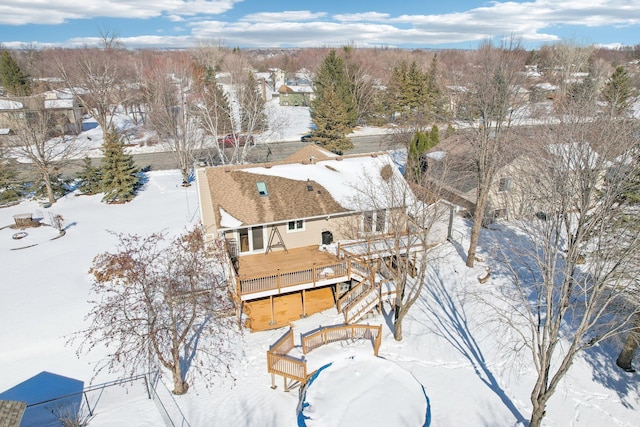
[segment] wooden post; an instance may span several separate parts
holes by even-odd
[[[274,389],[274,391],[277,387],[275,383],[275,374],[273,373],[271,373],[272,382],[271,389]]]
[[[313,263],[312,267],[313,285],[314,289],[316,286],[316,277],[317,273],[316,268],[316,263]]]
[[[451,205],[450,208],[449,218],[448,229],[447,239],[450,243],[451,242],[453,241],[453,237],[452,233],[453,229],[454,209],[454,205]]]
[[[301,294],[302,298],[302,308],[303,312],[302,313],[302,317],[305,318],[307,317],[306,312],[306,302],[305,293],[305,289],[303,289]]]
[[[277,270],[277,284],[278,294],[281,294],[281,279],[280,281],[281,275],[279,267]]]
[[[271,320],[270,324],[273,325],[274,325],[277,323],[275,319],[275,312],[273,296],[270,296],[271,315]]]

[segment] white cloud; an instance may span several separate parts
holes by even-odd
[[[343,14],[339,14],[333,15],[333,18],[338,21],[347,22],[362,22],[360,21],[377,22],[386,20],[391,16],[387,13],[369,12],[363,12],[365,13]]]
[[[393,46],[454,44],[480,41],[488,37],[516,36],[525,41],[540,43],[560,40],[558,28],[573,26],[577,28],[614,26],[625,27],[640,25],[639,0],[569,0],[565,1],[549,0],[489,2],[483,6],[460,12],[428,15],[394,15],[372,11],[331,15],[325,11],[295,10],[247,14],[238,21],[225,21],[222,16],[212,21],[212,15],[220,15],[231,10],[240,0],[98,0],[85,4],[63,0],[53,0],[35,9],[21,0],[4,0],[0,6],[0,24],[44,23],[55,24],[74,19],[105,16],[135,18],[163,17],[166,21],[187,23],[191,31],[191,36],[166,38],[166,46],[176,46],[178,42],[194,44],[200,39],[223,39],[232,46],[262,47],[269,46],[315,46],[342,45],[348,41],[358,46]],[[123,41],[132,47],[163,46],[162,39],[152,37],[131,37]],[[8,47],[21,44],[7,40],[3,43]],[[173,30],[167,25],[166,34]]]
[[[133,1],[125,0],[93,0],[86,2],[82,2],[66,0],[55,0],[39,1],[36,8],[33,3],[22,0],[3,0],[0,6],[0,25],[49,24],[60,24],[72,19],[85,19],[101,17],[124,18],[137,18],[141,19],[155,17],[163,15],[192,16],[198,14],[214,15],[223,13],[233,8],[234,4],[243,0],[137,0]]]
[[[241,21],[252,22],[272,22],[295,21],[306,21],[323,18],[328,14],[324,12],[314,13],[308,11],[285,11],[281,12],[265,12],[249,14],[243,17]]]

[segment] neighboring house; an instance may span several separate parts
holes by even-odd
[[[511,142],[501,155],[489,194],[485,217],[489,222],[498,219],[514,219],[535,214],[544,216],[555,209],[549,198],[549,190],[563,184],[566,192],[570,186],[564,185],[575,169],[595,168],[600,156],[588,143],[572,143],[542,144],[533,132],[523,128],[513,133]],[[428,171],[434,191],[448,201],[472,213],[476,208],[477,186],[477,177],[471,156],[472,148],[467,140],[458,136],[444,141],[429,151],[425,157],[424,170]],[[601,176],[597,185],[602,185],[605,177]]]
[[[392,182],[410,191],[404,179],[388,154],[384,153],[354,156],[338,156],[313,144],[306,146],[284,161],[275,164],[224,166],[198,169],[196,174],[202,222],[210,239],[224,239],[230,259],[229,274],[235,296],[253,330],[281,327],[296,319],[332,307],[337,303],[347,322],[355,322],[379,303],[380,294],[389,299],[395,298],[395,288],[381,291],[384,282],[369,261],[371,257],[371,242],[388,231],[390,215],[405,207],[379,200],[375,202],[362,195],[375,193],[376,189]],[[360,301],[364,289],[373,298],[349,313],[339,298],[355,287],[349,298]],[[334,246],[332,241],[351,238],[351,244]],[[358,252],[357,245],[369,241],[367,253]]]
[[[282,106],[310,106],[311,102],[314,98],[314,94],[312,86],[308,85],[281,85],[278,91],[279,95],[279,104]]]
[[[433,187],[432,191],[451,203],[471,213],[475,212],[477,197],[477,174],[474,161],[471,154],[473,150],[468,138],[462,133],[458,133],[435,146],[424,155],[422,168],[427,174],[428,186]],[[521,215],[522,205],[519,197],[514,196],[517,185],[522,178],[520,174],[523,160],[521,147],[535,144],[534,134],[524,129],[513,136],[514,140],[509,150],[505,150],[501,155],[489,197],[486,216],[490,220],[501,218],[513,218]]]
[[[40,110],[44,108],[50,112],[54,118],[58,128],[57,132],[68,134],[76,134],[82,131],[82,111],[80,103],[76,97],[68,93],[61,91],[53,91],[42,94],[26,97],[20,97],[0,98],[0,129],[5,129],[5,132],[9,133],[13,116],[27,112]]]

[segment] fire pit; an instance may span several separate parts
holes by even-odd
[[[18,240],[26,237],[29,234],[26,232],[16,232],[18,233],[14,233],[12,237],[14,240]]]

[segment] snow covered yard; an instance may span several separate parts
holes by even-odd
[[[47,210],[31,201],[0,209],[0,228],[14,223],[13,215],[31,213],[48,221],[50,213],[63,216],[66,235],[50,241],[51,226],[25,230],[36,246],[14,251],[13,230],[0,230],[0,365],[0,392],[42,371],[48,371],[82,380],[88,385],[93,376],[93,366],[100,353],[76,356],[75,347],[66,345],[69,336],[83,327],[85,315],[89,309],[89,276],[87,271],[95,254],[115,248],[116,238],[108,231],[144,234],[162,230],[177,234],[198,220],[198,204],[195,187],[181,188],[178,171],[149,172],[145,188],[130,204],[118,205],[100,204],[100,196],[65,196]],[[486,322],[491,312],[471,295],[486,292],[507,278],[495,273],[487,283],[479,284],[477,278],[493,260],[484,251],[481,256],[486,260],[473,269],[466,269],[460,253],[467,245],[468,223],[456,218],[456,243],[445,243],[436,249],[441,252],[421,299],[412,309],[404,323],[404,341],[394,342],[389,307],[385,305],[383,314],[366,317],[365,323],[384,325],[380,356],[397,364],[423,385],[431,401],[433,426],[505,426],[526,425],[530,409],[529,396],[534,370],[524,354],[517,355],[501,346],[508,332]],[[213,382],[195,381],[187,394],[175,398],[192,426],[296,426],[298,391],[283,392],[282,379],[277,377],[278,389],[272,390],[266,367],[266,351],[286,330],[246,333],[237,344],[237,360],[229,360],[232,376],[216,378]],[[545,426],[635,426],[640,424],[640,392],[637,385],[637,374],[627,374],[615,369],[613,359],[595,350],[584,357],[579,357],[548,406]],[[92,426],[132,425],[157,427],[159,418],[153,403],[134,389],[122,397],[128,404],[109,398],[98,406]],[[322,326],[342,323],[343,317],[334,309],[295,322],[294,331],[297,344],[301,334]],[[357,388],[342,384],[341,390],[323,390],[351,399]],[[357,350],[352,347],[335,345],[335,359],[341,359]],[[397,396],[385,395],[380,405],[394,406]],[[104,372],[92,382],[100,383],[116,378]],[[316,350],[329,361],[333,355]],[[368,372],[372,380],[383,373]]]

